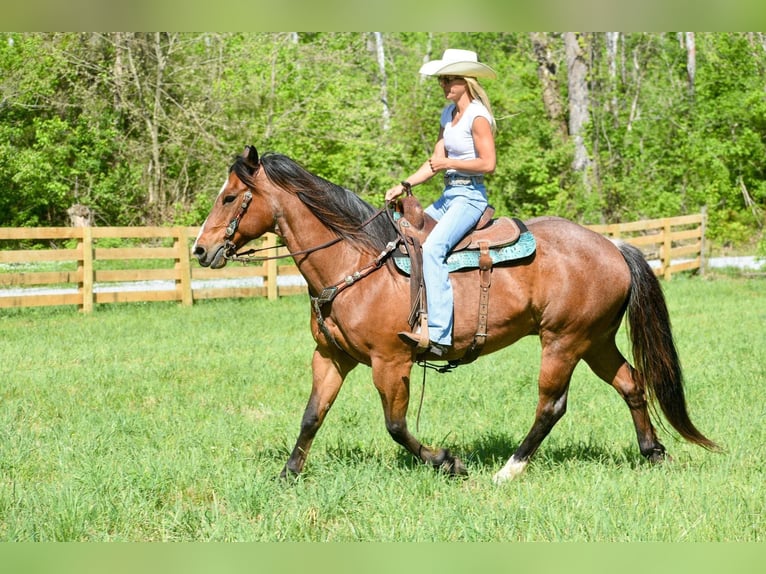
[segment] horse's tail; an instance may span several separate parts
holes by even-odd
[[[711,450],[719,450],[718,445],[703,435],[691,421],[687,410],[684,391],[682,370],[672,333],[670,319],[664,295],[659,281],[639,249],[626,243],[620,243],[618,247],[627,263],[631,276],[631,288],[628,303],[628,330],[632,345],[635,368],[634,375],[639,385],[645,389],[650,404],[659,405],[667,420],[676,431],[688,441]]]

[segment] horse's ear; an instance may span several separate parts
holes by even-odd
[[[259,164],[259,157],[256,147],[251,145],[247,145],[244,150],[242,156],[245,160],[248,166],[254,170]]]

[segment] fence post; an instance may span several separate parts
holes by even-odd
[[[278,299],[278,284],[277,275],[278,267],[277,260],[273,259],[264,262],[266,269],[266,279],[267,295],[269,300],[274,300]],[[277,244],[277,240],[276,235],[269,233],[266,237],[266,246],[273,249]],[[271,249],[269,251],[271,254]]]
[[[665,218],[663,222],[663,240],[662,255],[661,259],[662,263],[663,278],[670,281],[672,273],[671,267],[672,233],[672,227],[670,218]]]
[[[80,240],[81,250],[81,254],[78,266],[81,273],[81,281],[79,285],[79,293],[81,298],[80,311],[86,313],[92,313],[94,304],[94,267],[93,262],[94,250],[92,232],[92,227],[86,226],[82,228],[82,236]]]
[[[180,297],[182,305],[189,306],[193,304],[193,298],[191,278],[190,252],[187,232],[185,227],[177,227],[173,230],[175,231],[174,246],[177,252],[175,265],[176,271],[176,288],[180,293]]]
[[[701,212],[700,235],[700,272],[703,277],[706,273],[706,246],[705,241],[707,221],[707,205],[702,206]]]

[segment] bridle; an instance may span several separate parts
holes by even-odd
[[[253,256],[257,253],[273,249],[277,249],[282,246],[270,246],[237,253],[236,246],[232,239],[253,198],[253,194],[251,190],[247,189],[244,194],[239,208],[233,219],[229,223],[225,229],[224,236],[223,256],[226,260],[244,263],[260,262],[264,261],[287,258],[296,255],[306,254],[326,248],[343,240],[343,237],[337,237],[325,243],[315,247],[300,251],[282,255],[264,256]],[[251,176],[253,178],[257,175],[261,167],[260,161],[255,167]],[[379,211],[361,225],[366,225],[381,213]]]
[[[224,237],[224,256],[226,259],[230,259],[231,254],[234,253],[236,258],[236,245],[231,239],[238,228],[240,222],[253,198],[252,192],[248,189],[244,193],[242,202],[237,213],[234,218],[230,221],[225,230]]]

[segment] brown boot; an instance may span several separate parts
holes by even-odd
[[[422,349],[422,352],[426,352],[435,356],[440,357],[448,352],[448,347],[444,345],[431,341],[428,342],[428,347],[423,349],[421,346],[421,337],[419,333],[415,333],[403,331],[398,333],[399,338],[410,346]]]

